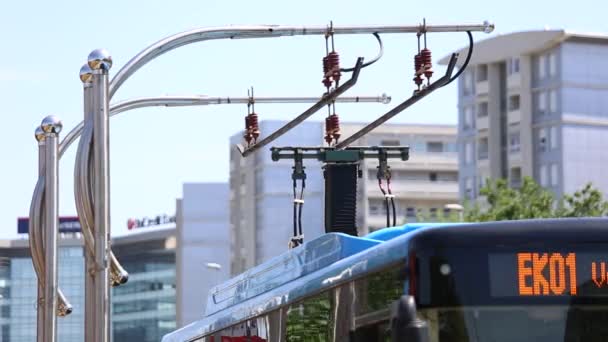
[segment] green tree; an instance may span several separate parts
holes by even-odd
[[[599,190],[592,187],[591,183],[587,183],[581,190],[577,191],[572,195],[565,194],[559,207],[556,212],[561,217],[585,217],[608,216],[608,201],[603,201],[602,194]]]
[[[489,179],[480,191],[480,195],[485,197],[485,203],[477,203],[465,206],[465,221],[474,222],[509,220],[559,217],[580,217],[603,216],[608,215],[608,202],[604,201],[600,191],[592,187],[590,183],[572,195],[565,194],[561,200],[557,201],[552,193],[539,185],[530,177],[524,177],[522,185],[519,189],[510,188],[506,180],[500,179],[493,181]]]

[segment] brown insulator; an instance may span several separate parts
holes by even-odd
[[[420,53],[414,56],[415,68],[415,75],[419,75],[422,74],[422,66],[423,68],[422,57]]]
[[[252,139],[252,135],[250,131],[250,119],[248,114],[246,117],[245,115],[245,128],[243,136],[248,145],[250,143]]]
[[[250,129],[250,133],[253,138],[254,141],[256,141],[260,134],[259,126],[258,121],[258,115],[253,112],[247,116],[249,116]]]
[[[421,56],[424,69],[424,74],[427,79],[431,77],[433,73],[432,66],[432,59],[431,52],[429,49],[425,48],[421,50]]]
[[[340,67],[340,58],[338,53],[334,51],[330,53],[329,53],[328,57],[329,61],[329,67],[332,72],[332,77],[335,82],[339,82],[341,76]]]
[[[323,59],[323,78],[322,82],[327,89],[331,86],[332,82],[330,78],[331,77],[330,70],[329,58],[330,57],[326,56]]]
[[[330,121],[331,130],[333,138],[337,141],[339,138],[341,134],[340,127],[340,123],[338,115],[334,113],[329,117]]]
[[[332,129],[332,125],[330,117],[328,115],[325,120],[325,136],[324,138],[328,145],[331,144],[331,143],[333,139]]]

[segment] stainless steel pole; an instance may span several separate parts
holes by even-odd
[[[45,177],[46,181],[45,186],[45,194],[46,198],[45,215],[46,232],[45,241],[45,262],[46,266],[44,290],[45,294],[44,303],[44,313],[45,317],[44,324],[44,342],[55,342],[57,333],[57,319],[55,313],[57,302],[58,279],[57,274],[57,250],[58,228],[58,147],[59,138],[58,135],[61,131],[62,125],[61,121],[55,116],[47,116],[42,122],[41,127],[45,134]]]
[[[85,342],[93,342],[95,338],[95,328],[96,324],[95,307],[95,263],[94,254],[91,253],[89,248],[86,245],[83,249],[85,257],[85,307],[84,330]],[[92,118],[93,105],[92,100],[92,80],[93,76],[92,71],[88,64],[84,64],[81,69],[79,74],[80,78],[83,83],[84,113],[84,117],[83,121],[85,125],[89,125]],[[89,229],[84,227],[83,218],[80,218],[83,229]],[[79,166],[78,162],[75,162],[76,168]]]
[[[44,342],[44,323],[45,311],[43,306],[44,300],[44,290],[43,283],[38,278],[37,285],[38,283],[37,294],[37,321],[36,342]],[[44,175],[45,153],[45,136],[44,132],[40,126],[37,126],[35,133],[35,137],[38,143],[38,176],[40,177]],[[28,230],[31,254],[34,260],[34,252],[33,248],[34,238],[34,233],[35,229],[30,220],[29,230]]]
[[[109,100],[108,92],[109,80],[109,70],[112,64],[111,55],[104,49],[98,49],[91,52],[88,57],[88,64],[93,72],[92,92],[93,110],[92,114],[94,137],[93,143],[94,159],[94,220],[95,252],[95,305],[96,313],[95,342],[110,342],[110,319],[109,254],[110,218],[109,195]]]

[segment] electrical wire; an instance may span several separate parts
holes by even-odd
[[[384,197],[385,206],[386,216],[386,227],[390,227],[390,216],[389,199],[387,195],[387,193],[384,189],[382,183],[382,179],[378,177],[378,181],[379,187]]]
[[[296,186],[296,182],[294,179],[293,184],[293,237],[295,237],[298,235],[297,228],[297,205]]]
[[[396,207],[393,194],[392,193],[390,185],[390,178],[391,177],[387,178],[387,189],[390,199],[392,209],[393,213],[393,222],[392,227],[396,226]]]
[[[301,240],[302,243],[303,241],[303,237],[302,218],[302,214],[304,202],[303,197],[303,195],[305,187],[305,182],[306,181],[302,180],[302,188],[300,194],[299,210],[298,219],[299,230],[298,234]]]
[[[469,63],[473,53],[473,46],[474,44],[472,35],[470,31],[466,31],[468,35],[469,41],[469,45],[468,54],[463,65],[458,71],[444,86],[450,83],[460,76],[461,73],[465,70]]]
[[[383,44],[381,39],[378,33],[373,33],[374,37],[377,39],[379,46],[379,52],[377,56],[372,60],[366,63],[362,64],[361,69],[362,69],[373,64],[379,60],[383,55]],[[355,66],[351,68],[341,68],[340,71],[343,72],[351,72],[355,70]]]

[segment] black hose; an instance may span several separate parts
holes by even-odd
[[[385,225],[388,227],[390,227],[390,214],[389,205],[389,201],[388,197],[385,197],[385,201],[386,215],[387,224]]]
[[[473,46],[474,44],[472,35],[470,31],[466,31],[468,35],[469,41],[469,47],[468,54],[463,65],[458,71],[444,86],[450,83],[454,80],[459,77],[461,73],[465,70],[468,65],[473,53]]]
[[[294,199],[293,204],[293,237],[296,237],[297,235],[297,212],[296,191],[295,180],[294,182],[294,186],[293,190],[294,194],[293,199]]]
[[[303,195],[305,184],[303,180],[302,185],[302,189],[300,195],[299,211],[298,219],[299,229],[299,235],[302,239],[303,241],[302,235],[303,237],[302,218],[302,212],[304,203],[303,200]]]
[[[391,204],[393,212],[393,227],[396,226],[396,209],[395,202],[393,197],[391,197]]]
[[[377,40],[378,41],[380,50],[378,55],[372,60],[366,63],[362,64],[361,69],[373,64],[379,60],[383,55],[383,44],[380,37],[378,33],[373,33]],[[355,70],[354,66],[353,68],[341,68],[340,71],[343,72],[351,72]]]

